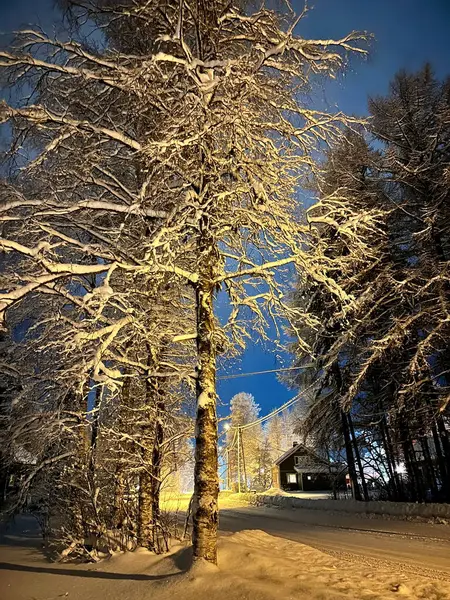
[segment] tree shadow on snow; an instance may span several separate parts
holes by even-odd
[[[0,562],[0,570],[6,570],[35,573],[47,573],[57,575],[64,575],[78,577],[121,580],[151,581],[168,579],[176,575],[180,575],[180,572],[174,573],[153,575],[139,574],[127,574],[89,570],[83,571],[84,570],[53,568],[41,566],[37,567],[32,566]]]
[[[193,559],[193,551],[192,546],[187,546],[189,547],[183,548],[171,556],[172,560],[175,566],[182,572],[187,572],[191,568]]]

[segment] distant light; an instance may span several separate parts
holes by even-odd
[[[224,425],[224,429],[227,430],[229,430],[230,426],[230,425],[229,423],[225,423]]]

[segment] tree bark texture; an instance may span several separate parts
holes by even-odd
[[[380,428],[383,445],[385,452],[387,469],[388,469],[390,485],[389,488],[389,499],[393,499],[394,501],[398,501],[402,499],[403,491],[396,468],[395,456],[387,422],[385,415],[380,424]]]
[[[139,546],[153,550],[153,528],[154,514],[153,510],[154,506],[153,497],[152,477],[151,468],[152,452],[151,448],[145,447],[142,451],[142,461],[144,466],[139,479],[138,512],[138,542]]]
[[[404,457],[405,466],[408,477],[410,487],[410,491],[412,494],[411,500],[415,502],[421,502],[425,501],[425,496],[423,488],[422,476],[417,464],[416,455],[410,431],[406,423],[402,421],[401,425],[402,439],[402,446]]]
[[[118,461],[115,468],[114,506],[113,521],[113,525],[116,529],[120,529],[124,528],[125,520],[127,520],[127,525],[129,530],[134,529],[137,523],[130,523],[125,510],[125,496],[127,492],[128,484],[128,479],[122,461],[125,449],[121,441],[118,450]],[[128,408],[130,404],[130,377],[125,377],[122,389],[122,403],[124,407]],[[134,452],[135,448],[133,447],[132,451]]]
[[[217,564],[218,495],[219,489],[217,443],[216,392],[215,388],[216,366],[216,352],[213,338],[215,325],[213,309],[213,290],[211,286],[205,285],[200,285],[197,289],[197,341],[198,363],[197,392],[196,444],[195,451],[195,477],[193,523],[193,554],[194,560],[202,559]]]
[[[126,480],[124,471],[120,463],[116,465],[115,474],[114,501],[113,526],[117,529],[122,529],[125,518],[125,509],[124,505],[125,501],[126,485]]]

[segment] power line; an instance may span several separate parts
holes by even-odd
[[[247,485],[247,479],[245,466],[244,447],[242,437],[242,433],[243,431],[260,423],[263,423],[282,411],[290,407],[301,399],[305,393],[312,389],[315,385],[315,381],[300,393],[295,396],[279,407],[275,409],[268,414],[250,423],[231,427],[234,431],[234,435],[230,444],[225,445],[219,455],[220,458],[224,459],[226,454],[226,462],[227,478],[229,478],[230,471],[230,452],[234,447],[237,440],[237,461],[238,483],[238,490],[241,491],[241,461],[244,469],[244,476],[245,488]]]
[[[240,426],[232,426],[232,429],[240,429],[241,431],[263,422],[271,418],[280,412],[291,406],[301,399],[305,393],[311,390],[316,384],[314,381],[311,385],[301,391],[301,392],[279,407],[275,409],[270,413],[250,423]]]
[[[217,380],[225,380],[238,378],[242,377],[258,375],[270,373],[283,372],[296,370],[300,370],[313,367],[313,365],[306,365],[298,367],[291,367],[260,371],[244,373],[240,373],[227,375],[217,376]]]
[[[290,407],[301,399],[305,393],[312,389],[316,385],[315,381],[298,394],[279,407],[273,410],[268,414],[248,424],[235,426],[231,426],[231,429],[234,430],[234,435],[231,443],[225,445],[218,457],[224,459],[226,454],[227,459],[226,466],[227,476],[228,480],[230,476],[230,452],[234,447],[237,441],[237,459],[238,481],[238,490],[241,491],[241,461],[243,462],[244,472],[244,478],[245,486],[247,486],[247,481],[245,465],[244,448],[242,438],[242,431],[268,420],[277,414]]]
[[[300,395],[297,395],[281,406],[274,410],[270,413],[250,423],[248,423],[240,427],[241,430],[247,429],[263,422],[271,418],[280,412],[288,408],[297,402],[301,397]]]

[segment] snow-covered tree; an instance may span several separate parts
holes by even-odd
[[[307,329],[302,338],[309,340],[312,353],[296,347],[297,365],[306,367],[290,380],[302,386],[315,380],[317,392],[310,402],[305,429],[335,447],[340,437],[345,447],[351,478],[364,484],[364,459],[372,454],[384,461],[383,469],[389,481],[383,492],[393,499],[445,499],[449,493],[449,473],[446,464],[450,452],[448,429],[448,330],[447,326],[448,294],[445,274],[449,259],[447,166],[449,157],[449,83],[435,80],[430,67],[413,74],[398,73],[386,97],[371,100],[369,106],[372,114],[371,131],[378,144],[378,152],[373,151],[362,133],[347,132],[329,155],[322,177],[318,179],[319,202],[310,209],[310,213],[323,213],[323,227],[317,230],[321,242],[339,259],[340,267],[334,274],[336,281],[354,300],[349,311],[321,285],[300,283],[294,301],[317,315],[320,327]],[[409,483],[404,486],[395,471],[400,461],[405,463]]]
[[[215,377],[216,355],[242,349],[250,336],[266,336],[267,320],[299,311],[284,304],[288,270],[294,267],[326,286],[345,302],[348,298],[329,274],[335,262],[325,254],[311,261],[304,247],[314,221],[306,226],[299,217],[298,189],[314,167],[316,150],[335,136],[346,117],[315,110],[309,101],[310,83],[315,74],[333,75],[343,64],[346,53],[355,51],[362,36],[352,33],[339,40],[308,40],[293,32],[302,18],[292,14],[289,3],[281,13],[264,6],[253,8],[240,2],[191,0],[120,3],[74,3],[81,14],[101,13],[101,27],[113,27],[118,33],[143,32],[139,51],[129,51],[114,43],[89,47],[85,39],[61,41],[34,30],[21,33],[18,46],[0,53],[0,67],[13,86],[24,82],[32,91],[26,100],[0,106],[0,118],[13,126],[16,142],[12,149],[26,148],[28,139],[40,139],[23,171],[2,188],[4,225],[0,248],[21,258],[18,270],[4,272],[0,306],[4,314],[30,294],[64,298],[73,310],[62,318],[69,327],[61,347],[82,353],[72,372],[79,385],[90,377],[114,391],[123,385],[125,365],[159,378],[162,365],[181,380],[189,378],[190,372],[162,359],[155,364],[123,357],[127,341],[140,335],[155,356],[164,338],[173,344],[196,340],[197,371],[196,378],[197,411],[194,526],[194,557],[215,562],[218,514],[217,431]],[[145,317],[147,294],[164,295],[165,288],[191,291],[177,297],[195,302],[196,325],[187,331],[173,318],[167,328],[149,329]],[[227,290],[231,308],[228,322],[220,324],[213,309],[217,289]]]
[[[244,489],[258,487],[260,483],[261,468],[264,473],[265,459],[265,438],[261,422],[249,427],[241,428],[245,425],[249,425],[259,418],[260,408],[256,402],[254,396],[248,393],[240,392],[231,398],[230,405],[231,426],[228,431],[227,440],[230,449],[228,453],[228,467],[233,475],[233,484],[240,477]]]

